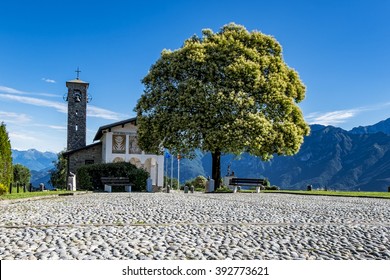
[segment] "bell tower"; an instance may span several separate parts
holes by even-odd
[[[87,104],[89,100],[87,92],[89,85],[90,84],[79,79],[79,74],[81,71],[77,68],[77,78],[66,82],[66,86],[68,90],[67,94],[64,95],[64,100],[68,102],[68,110],[67,133],[67,151],[69,151],[85,147],[86,145],[86,124]]]

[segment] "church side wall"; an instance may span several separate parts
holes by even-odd
[[[157,181],[158,179],[157,185],[159,186],[163,186],[164,184],[164,161],[165,159],[163,155],[159,155],[158,157],[157,155]]]
[[[79,151],[72,153],[74,154],[69,155],[69,166],[70,172],[76,174],[76,172],[78,168],[87,164],[93,164],[102,163],[102,146],[101,144],[99,145],[95,145],[91,147],[83,149]]]
[[[139,168],[144,168],[149,172],[153,185],[163,187],[164,169],[164,156],[158,155],[145,154],[139,147],[137,141],[137,128],[132,124],[125,124],[127,125],[112,127],[103,132],[101,139],[103,146],[101,150],[102,158],[102,163],[121,162],[129,162],[136,165]]]

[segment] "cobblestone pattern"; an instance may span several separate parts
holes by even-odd
[[[380,199],[304,196],[281,194],[237,194],[127,193],[100,193],[22,202],[13,204],[1,205],[0,222],[0,259],[277,259],[390,259],[390,200]]]

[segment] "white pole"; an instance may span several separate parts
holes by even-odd
[[[170,183],[172,189],[173,187],[173,155],[171,155],[171,185]]]
[[[180,190],[180,155],[179,153],[177,157],[178,161],[178,190]]]
[[[167,185],[167,162],[166,151],[164,154],[164,166],[165,164],[164,169],[165,169],[164,172],[164,181],[163,179],[164,184],[163,185],[165,184],[165,188]]]

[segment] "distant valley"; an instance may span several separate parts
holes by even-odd
[[[221,162],[222,177],[227,173],[228,164],[238,177],[267,177],[273,185],[277,185],[283,189],[305,189],[309,183],[315,188],[324,188],[341,190],[386,191],[390,183],[390,118],[374,125],[355,128],[349,131],[330,126],[311,125],[311,136],[307,136],[298,154],[291,156],[275,156],[270,162],[263,162],[258,158],[245,154],[238,157],[231,155],[223,155]],[[46,184],[50,177],[48,171],[54,167],[53,163],[57,158],[57,154],[48,152],[43,153],[32,149],[27,151],[21,151],[13,150],[14,164],[19,163],[29,168],[32,173],[32,184],[37,185],[41,182]],[[207,176],[211,175],[211,154],[198,151],[194,160],[182,159],[180,167],[180,181],[182,182],[200,175]],[[175,160],[173,171],[174,177],[177,177],[177,164]],[[171,163],[169,162],[166,167],[169,175]]]
[[[57,154],[50,152],[41,152],[34,149],[30,149],[26,151],[20,151],[12,149],[13,164],[21,164],[25,166],[30,169],[31,177],[31,183],[35,186],[39,186],[40,183],[43,183],[50,188],[50,184],[48,182],[50,179],[50,172],[54,167],[54,163],[57,159]]]

